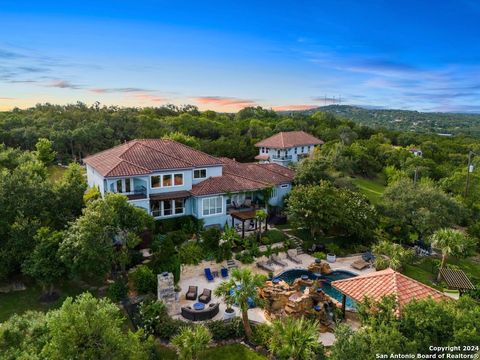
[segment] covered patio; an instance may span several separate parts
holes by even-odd
[[[234,229],[235,225],[235,219],[241,221],[242,225],[242,238],[246,237],[245,236],[245,222],[248,221],[253,220],[254,222],[254,229],[257,230],[257,228],[262,226],[263,220],[261,223],[257,217],[257,210],[255,209],[249,209],[251,210],[239,211],[234,211],[230,212],[230,215],[232,219],[232,224],[231,224]],[[265,229],[266,231],[268,227],[267,223],[267,219],[265,219]]]

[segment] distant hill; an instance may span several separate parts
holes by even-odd
[[[344,105],[330,105],[312,109],[299,111],[283,111],[282,114],[295,113],[311,114],[319,111],[332,113],[338,116],[343,117],[362,124],[377,128],[382,127],[393,130],[410,131],[429,133],[456,134],[462,134],[480,137],[480,114],[444,113],[423,112],[403,110],[365,108],[356,106]]]

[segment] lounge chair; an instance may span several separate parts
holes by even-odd
[[[250,208],[252,205],[252,200],[250,199],[245,199],[243,206],[243,207],[248,208]]]
[[[210,268],[206,268],[204,269],[205,275],[208,281],[214,281],[214,277],[212,273],[211,274],[211,270]]]
[[[358,259],[360,260],[357,260],[351,264],[351,267],[357,270],[362,270],[369,267],[370,265],[370,263],[362,259]]]
[[[362,259],[367,262],[374,262],[372,261],[376,258],[375,257],[372,253],[368,251],[363,254],[362,255]]]
[[[297,256],[297,250],[293,249],[289,249],[287,252],[287,258],[294,262],[298,264],[301,264],[302,262]]]
[[[198,291],[198,287],[196,286],[189,286],[188,292],[187,292],[185,296],[187,300],[196,300]]]
[[[198,301],[204,303],[204,304],[208,304],[209,303],[211,299],[211,295],[212,291],[209,289],[204,289],[202,294],[198,297]]]
[[[283,267],[288,265],[288,263],[287,263],[281,259],[278,255],[274,254],[271,257],[272,262]]]
[[[271,272],[275,271],[274,270],[273,266],[269,265],[267,262],[261,261],[259,261],[256,263],[257,267],[258,267],[267,271]]]
[[[221,268],[221,274],[222,278],[225,278],[229,276],[228,271],[228,269],[226,268]]]

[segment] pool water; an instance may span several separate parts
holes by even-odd
[[[334,271],[327,275],[319,275],[307,270],[301,269],[293,269],[291,270],[287,270],[275,277],[284,281],[291,285],[298,278],[302,277],[302,275],[307,275],[309,279],[314,280],[320,279],[325,281],[322,281],[322,290],[328,295],[341,303],[343,295],[329,284],[333,281],[347,279],[353,277],[357,276],[357,275],[348,271],[338,270]],[[346,299],[346,308],[351,310],[357,308],[354,300],[348,297]]]

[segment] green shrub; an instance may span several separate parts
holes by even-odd
[[[181,264],[186,264],[191,265],[189,264],[197,265],[202,261],[203,257],[203,251],[201,246],[196,242],[191,241],[182,245],[179,249],[179,256]]]
[[[267,347],[271,337],[272,337],[272,330],[270,325],[266,324],[257,324],[257,325],[253,327],[253,335],[252,339],[255,344],[260,346]]]
[[[240,318],[234,318],[228,321],[220,320],[207,322],[206,325],[210,331],[214,340],[217,341],[221,341],[225,340],[242,338],[244,335],[244,329]]]
[[[325,260],[326,258],[326,254],[323,252],[316,252],[311,255],[316,258],[321,260]]]
[[[129,268],[133,267],[137,265],[141,264],[144,259],[143,255],[140,251],[136,250],[133,250],[129,252],[129,262],[128,264]]]
[[[270,245],[271,243],[271,242],[270,238],[266,236],[262,236],[260,240],[260,243],[264,245]]]
[[[151,269],[148,266],[142,265],[136,269],[129,275],[135,289],[140,293],[145,293],[156,292],[157,282],[157,278]]]
[[[275,243],[284,242],[287,237],[286,236],[283,232],[275,229],[274,229],[266,231],[263,235],[263,237],[267,237],[270,241],[271,244]]]
[[[221,235],[221,230],[217,228],[213,227],[204,230],[201,234],[202,243],[204,247],[208,250],[212,250],[214,251],[218,248],[219,242]]]
[[[178,246],[186,242],[189,238],[188,234],[181,230],[177,230],[175,231],[169,232],[166,236],[165,240],[171,240],[174,245]]]
[[[242,253],[240,253],[236,255],[236,259],[244,264],[250,264],[254,262],[254,257],[251,253],[250,251],[245,251]]]
[[[158,233],[167,233],[181,229],[188,232],[191,231],[189,235],[193,234],[194,230],[193,230],[197,225],[197,220],[191,216],[184,216],[182,217],[172,218],[168,219],[158,220],[155,223],[155,231],[158,235]]]
[[[169,340],[180,332],[181,329],[187,326],[193,326],[181,320],[177,319],[173,319],[168,316],[159,319],[159,321],[155,325],[155,335],[163,340]]]
[[[109,287],[107,291],[107,295],[112,301],[117,302],[118,302],[126,298],[128,293],[128,288],[126,280],[122,278],[117,280],[109,286]]]
[[[342,254],[342,250],[341,249],[337,244],[331,243],[327,245],[327,249],[328,253],[332,253],[338,256],[340,256]]]
[[[168,316],[167,310],[165,305],[162,301],[154,300],[146,300],[139,306],[139,326],[144,330],[146,334],[150,335],[154,335],[156,326],[158,322],[162,319],[162,320]]]
[[[231,246],[227,243],[223,243],[225,244],[220,245],[217,250],[214,254],[214,257],[217,262],[222,262],[220,261],[231,259],[232,257],[232,253]]]

